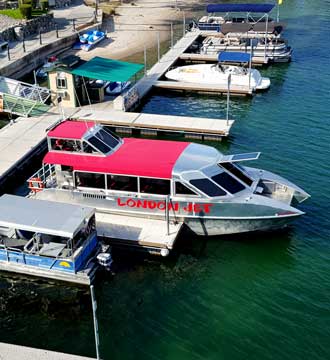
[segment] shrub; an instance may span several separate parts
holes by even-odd
[[[41,7],[42,11],[46,11],[45,12],[47,11],[49,6],[48,1],[49,0],[42,0],[41,3]]]
[[[32,6],[28,4],[21,4],[19,7],[20,11],[22,15],[25,19],[31,19],[32,15]]]

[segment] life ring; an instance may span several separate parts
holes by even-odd
[[[29,190],[30,188],[33,192],[37,192],[42,191],[42,190],[44,187],[44,183],[41,179],[40,177],[32,177],[34,178],[30,178],[28,184]]]

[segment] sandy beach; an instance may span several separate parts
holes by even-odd
[[[159,33],[160,42],[170,38],[171,30],[171,23],[175,26],[182,27],[184,17],[190,13],[189,11],[194,5],[200,4],[200,1],[185,1],[167,0],[163,1],[147,0],[137,0],[137,1],[124,4],[116,8],[116,15],[112,16],[106,16],[103,25],[103,30],[107,31],[107,38],[95,48],[88,52],[82,51],[74,52],[84,60],[88,60],[96,56],[115,59],[120,59],[136,53],[143,51],[144,47],[148,48],[155,47],[157,43]]]

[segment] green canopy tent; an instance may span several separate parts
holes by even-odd
[[[89,61],[77,67],[70,72],[73,74],[93,79],[115,82],[123,82],[127,81],[137,73],[144,67],[143,65],[115,60],[98,57],[94,57]]]

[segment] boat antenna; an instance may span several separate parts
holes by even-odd
[[[83,81],[83,83],[86,93],[88,101],[88,104],[90,108],[91,113],[92,111],[92,106],[90,98],[88,93],[87,88],[85,81],[85,79],[86,78],[82,77]],[[85,121],[86,129],[88,129],[87,123],[86,119]],[[97,124],[95,119],[94,121],[95,125]]]

